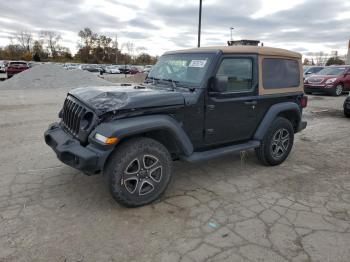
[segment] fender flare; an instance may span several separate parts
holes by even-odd
[[[121,141],[121,139],[135,135],[141,134],[146,132],[160,130],[165,130],[169,132],[176,143],[182,151],[184,155],[188,156],[192,154],[194,149],[192,144],[188,136],[183,129],[180,123],[171,117],[167,115],[151,115],[147,116],[143,116],[121,119],[106,123],[100,124],[93,132],[92,137],[97,133],[101,134],[107,137],[118,137]]]
[[[265,115],[254,135],[254,140],[258,140],[261,141],[264,137],[268,129],[271,125],[274,120],[278,115],[279,114],[286,111],[292,111],[296,114],[298,123],[301,121],[301,112],[299,107],[298,104],[291,102],[282,102],[284,103],[279,103],[272,106],[269,109]]]

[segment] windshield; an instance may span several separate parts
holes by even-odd
[[[344,73],[346,68],[344,67],[329,67],[325,68],[317,73],[319,75],[339,75]]]
[[[310,67],[308,66],[304,66],[303,71],[305,74],[306,70],[307,72]]]
[[[164,55],[160,57],[157,63],[152,68],[147,78],[163,79],[186,83],[196,85],[200,84],[203,79],[213,57],[213,54],[182,54],[174,54]]]

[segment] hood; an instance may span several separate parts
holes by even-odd
[[[158,89],[148,88],[143,86],[141,87],[137,85],[126,86],[122,86],[107,86],[91,87],[79,88],[71,90],[69,94],[73,96],[93,109],[100,115],[112,111],[129,109],[148,108],[154,107],[175,106],[175,105],[182,106],[184,105],[184,96],[180,92],[165,90],[167,89]]]

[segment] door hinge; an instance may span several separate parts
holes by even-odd
[[[215,109],[215,105],[207,105],[207,109],[210,110],[214,110]]]
[[[210,135],[214,134],[214,129],[205,129],[205,133],[206,135]]]

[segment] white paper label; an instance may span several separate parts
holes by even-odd
[[[207,60],[192,60],[189,65],[189,67],[204,68],[207,62]]]

